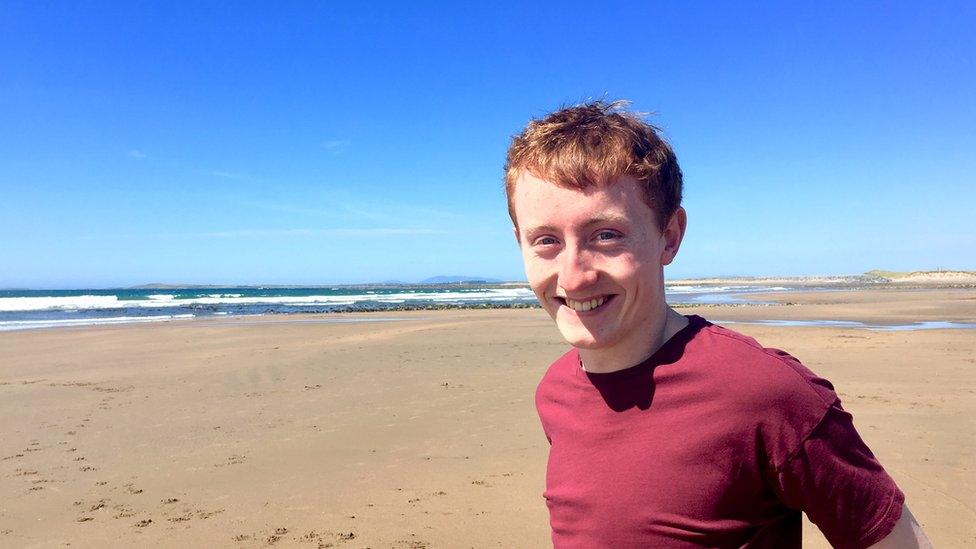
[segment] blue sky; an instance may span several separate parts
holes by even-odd
[[[843,274],[869,270],[976,269],[976,40],[976,5],[970,2],[908,3],[660,3],[498,4],[372,3],[358,7],[322,2],[264,3],[68,3],[4,2],[0,10],[0,287],[109,287],[155,282],[308,284],[418,279],[443,274],[525,279],[504,204],[500,173],[509,138],[531,117],[589,98],[627,98],[666,131],[685,174],[689,232],[669,276]]]

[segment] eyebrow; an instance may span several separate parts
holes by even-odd
[[[608,224],[627,224],[629,221],[627,217],[622,215],[605,215],[589,219],[583,226],[585,229],[595,225]],[[529,227],[524,232],[525,235],[534,234],[541,232],[558,232],[554,226],[548,225],[540,225],[542,226]]]
[[[611,214],[590,219],[584,226],[589,227],[593,225],[606,224],[625,224],[629,223],[629,217],[622,215],[615,215]]]

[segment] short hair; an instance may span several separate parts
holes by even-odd
[[[619,100],[611,102],[594,101],[558,110],[540,119],[532,119],[522,132],[513,138],[507,154],[504,177],[509,213],[513,223],[517,227],[513,201],[515,183],[523,170],[558,185],[581,190],[609,185],[625,175],[633,177],[642,188],[644,201],[656,214],[660,230],[664,230],[676,210],[680,207],[682,195],[682,173],[670,145],[659,136],[660,129],[646,122],[641,114],[625,110],[630,102]]]

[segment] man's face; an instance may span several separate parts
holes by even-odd
[[[624,177],[605,187],[582,191],[561,187],[523,171],[516,183],[513,195],[518,238],[529,283],[542,305],[554,320],[564,338],[576,348],[622,353],[647,345],[653,320],[667,314],[663,286],[663,266],[672,261],[683,232],[683,210],[678,233],[665,235],[659,230],[655,212],[644,203],[641,190],[634,178]],[[665,233],[674,233],[671,224]]]

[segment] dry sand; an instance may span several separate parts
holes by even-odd
[[[546,365],[566,349],[547,316],[537,310],[457,311],[176,321],[167,324],[76,328],[0,333],[0,546],[118,546],[479,547],[548,547],[547,511],[542,498],[547,447],[533,408],[533,390]],[[907,494],[909,505],[937,547],[976,545],[976,330],[880,332],[846,328],[789,328],[737,323],[729,326],[787,351],[833,382],[866,441]],[[758,319],[834,319],[892,323],[923,320],[976,321],[976,290],[801,293],[776,297],[796,305],[682,309],[727,321]],[[820,534],[807,525],[804,536],[810,547],[826,547]],[[374,319],[366,323],[324,323],[315,319]]]

